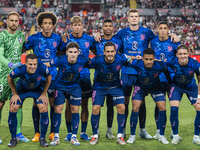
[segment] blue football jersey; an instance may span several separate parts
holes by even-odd
[[[53,59],[50,63],[51,66],[54,66],[59,68],[58,74],[56,78],[56,82],[55,84],[57,88],[67,88],[79,86],[78,83],[80,79],[80,73],[83,67],[88,63],[88,59],[85,58],[85,56],[81,55],[78,56],[77,61],[75,64],[70,64],[67,59],[68,59],[68,57],[67,55],[57,56],[54,60]]]
[[[149,42],[156,37],[154,33],[149,29],[142,27],[141,27],[136,31],[132,31],[129,27],[124,29],[123,29],[117,32],[118,33],[114,36],[117,38],[120,38],[123,42],[123,50],[121,51],[120,52],[130,56],[134,56],[141,55],[142,57],[143,51],[144,49],[148,48]],[[137,72],[134,68],[126,66],[123,66],[122,69],[122,73],[131,74],[137,74]]]
[[[153,66],[151,69],[146,69],[144,65],[144,63],[142,59],[138,60],[135,60],[130,63],[130,67],[131,66],[138,72],[138,76],[136,81],[136,85],[139,85],[143,90],[148,91],[148,92],[153,91],[159,88],[160,82],[159,77],[160,73],[165,71],[166,69],[166,64],[164,62],[160,61],[154,61]]]
[[[170,60],[168,58],[167,63],[167,65],[172,68],[175,74],[175,75],[172,82],[178,86],[185,89],[190,88],[194,86],[196,86],[196,81],[194,77],[194,74],[195,72],[198,77],[200,74],[200,66],[199,62],[189,57],[189,60],[187,65],[185,66],[181,66],[178,61],[178,59],[176,56],[174,59]]]
[[[96,75],[95,77],[93,87],[96,88],[105,88],[119,87],[120,85],[120,72],[119,74],[121,67],[130,59],[124,54],[116,54],[115,59],[113,63],[106,63],[105,60],[105,56],[103,55],[97,56],[93,58],[88,66],[90,68],[96,69],[95,70]]]
[[[38,65],[38,66],[34,74],[30,74],[27,72],[27,68],[26,65],[23,65],[12,70],[10,74],[10,77],[13,79],[17,78],[18,76],[20,81],[21,79],[21,82],[26,89],[30,89],[30,90],[35,88],[39,86],[42,82],[42,77],[46,77],[45,78],[49,76],[50,74],[50,73],[47,67],[45,66],[47,65],[39,64]]]
[[[175,56],[176,58],[176,50],[177,48],[180,44],[180,42],[176,43],[174,43],[171,41],[171,37],[170,37],[165,41],[161,41],[159,40],[159,36],[158,36],[152,40],[151,41],[151,47],[155,52],[155,58],[161,60],[165,61],[164,60],[168,59],[172,60]],[[167,82],[167,80],[164,74],[162,73],[161,72],[160,78],[161,82]],[[169,66],[168,69],[169,70],[171,74],[171,78],[173,78],[174,74],[173,75],[173,71]]]
[[[61,37],[58,35],[54,33],[49,37],[44,37],[42,34],[42,32],[39,32],[39,33],[29,36],[27,41],[24,45],[24,47],[26,50],[33,49],[33,53],[37,55],[38,59],[38,63],[43,63],[48,62],[55,58],[56,56],[57,50],[59,49],[61,42]],[[54,80],[57,74],[57,69],[54,67],[50,68],[49,69],[49,70],[52,76],[52,80]]]
[[[67,38],[67,43],[62,42],[60,49],[61,50],[66,50],[66,47],[69,42],[74,42],[78,44],[79,44],[79,48],[80,54],[85,56],[87,60],[89,57],[89,50],[94,48],[94,37],[92,37],[86,34],[83,34],[82,37],[78,38],[75,38],[71,33],[70,35],[70,39]],[[81,72],[81,77],[90,75],[90,72],[88,68],[83,68]]]
[[[104,49],[104,46],[106,42],[111,42],[115,44],[116,49],[116,53],[118,53],[118,51],[122,51],[123,49],[123,44],[121,39],[117,38],[114,36],[109,40],[108,40],[101,38],[101,41],[99,42],[95,41],[94,45],[95,43],[95,46],[97,55],[101,55],[105,53],[103,53]]]

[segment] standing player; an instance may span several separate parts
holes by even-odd
[[[70,40],[68,37],[67,42],[68,43],[62,43],[62,44],[60,49],[65,51],[66,47],[66,45],[70,42],[74,42],[78,44],[79,46],[79,48],[80,54],[84,55],[88,60],[89,56],[89,50],[92,49],[93,49],[94,41],[93,37],[86,35],[88,34],[83,34],[83,20],[82,18],[78,16],[73,16],[70,21],[71,23],[71,27],[73,30],[72,34],[70,34]],[[88,108],[88,98],[91,97],[92,93],[92,90],[90,78],[90,72],[88,68],[83,68],[80,74],[80,86],[82,90],[82,99],[81,108],[82,106],[81,115],[81,139],[87,140],[91,140],[90,139],[86,133],[86,131],[88,120],[88,113],[89,115]],[[70,141],[71,139],[72,133],[71,126],[70,111],[69,107],[67,107],[65,108],[69,111],[67,112],[66,110],[66,123],[68,131],[68,135],[66,136],[65,141]]]
[[[56,89],[55,94],[55,103],[54,101],[55,108],[55,112],[53,118],[55,134],[54,132],[54,138],[50,145],[56,145],[60,143],[59,134],[59,130],[61,122],[61,116],[66,96],[69,96],[70,106],[72,114],[71,122],[72,124],[72,135],[70,143],[74,145],[80,145],[80,144],[76,138],[79,124],[79,107],[81,104],[81,100],[82,92],[81,88],[78,83],[80,79],[80,73],[82,69],[84,66],[88,61],[83,55],[79,55],[79,46],[77,43],[71,42],[67,45],[66,50],[66,55],[57,57],[48,64],[46,65],[49,66],[55,66],[59,68],[59,71],[57,76],[55,85]]]
[[[199,62],[189,57],[189,50],[187,46],[183,45],[179,45],[177,49],[176,57],[177,55],[177,57],[171,60],[167,59],[167,65],[171,67],[173,70],[175,74],[173,81],[171,85],[170,94],[169,93],[170,109],[171,109],[170,116],[171,125],[173,132],[173,139],[171,143],[174,144],[178,144],[179,142],[178,127],[179,123],[178,114],[179,105],[183,95],[184,92],[196,110],[196,117],[194,123],[194,134],[193,143],[200,145],[199,132],[200,134],[200,66]],[[194,77],[195,72],[198,80],[198,86],[196,85],[196,81]]]
[[[40,141],[40,145],[43,147],[47,147],[48,143],[46,142],[45,137],[47,130],[49,121],[48,114],[48,102],[46,94],[49,86],[51,82],[51,76],[48,69],[45,65],[41,64],[38,65],[38,60],[36,55],[34,54],[30,54],[26,56],[26,61],[25,65],[15,68],[7,77],[7,79],[13,94],[10,100],[10,110],[9,114],[8,123],[12,139],[11,139],[9,144],[8,145],[9,147],[13,147],[17,144],[16,133],[17,120],[16,113],[17,111],[23,103],[25,99],[30,97],[35,99],[33,100],[35,100],[40,112],[41,134]],[[17,77],[21,78],[18,81],[16,86],[15,87],[13,79],[17,78]],[[45,77],[44,87],[42,84],[43,84],[41,79],[43,77]]]
[[[41,12],[37,17],[37,22],[38,26],[42,28],[42,32],[32,35],[28,37],[28,41],[24,44],[24,49],[28,50],[32,48],[34,53],[37,55],[39,63],[43,63],[48,62],[52,60],[56,57],[56,54],[61,42],[61,37],[58,35],[52,32],[53,27],[56,26],[57,22],[57,17],[53,14],[55,13],[47,12]],[[49,98],[50,104],[50,108],[51,128],[49,138],[51,140],[53,139],[54,135],[52,118],[54,113],[54,99],[53,94],[54,90],[55,78],[57,74],[57,70],[56,67],[50,67],[49,70],[52,76],[52,81],[47,93]],[[38,108],[34,102],[33,108],[32,110],[32,114],[34,125],[35,131],[35,135],[32,141],[35,142],[39,141],[40,134],[39,127],[39,117],[40,117]]]
[[[97,56],[100,55],[104,54],[104,47],[105,43],[110,42],[111,42],[115,45],[116,51],[116,53],[123,48],[122,41],[119,39],[114,37],[113,34],[113,25],[112,20],[108,19],[105,19],[103,23],[103,27],[102,27],[104,35],[102,37],[100,42],[95,42],[95,53]],[[115,138],[112,133],[111,131],[113,120],[114,113],[113,106],[112,98],[111,98],[108,94],[106,103],[107,105],[107,130],[106,137],[110,139],[114,139]]]
[[[170,60],[174,58],[176,53],[176,48],[177,50],[178,45],[180,45],[180,42],[176,43],[173,43],[171,40],[170,36],[168,36],[169,27],[168,26],[167,22],[163,21],[162,21],[158,23],[157,32],[158,32],[158,36],[152,40],[151,41],[151,48],[154,50],[155,54],[155,58],[163,61],[167,59],[171,59]],[[160,75],[160,81],[162,86],[164,87],[165,91],[169,93],[170,92],[166,90],[168,89],[169,90],[168,86],[169,86],[168,82],[164,74],[162,72]],[[158,107],[155,107],[155,119],[157,127],[157,131],[155,135],[156,136],[153,136],[154,139],[158,139],[159,135],[159,131],[158,118],[159,112]],[[168,67],[169,70],[171,74],[172,77],[174,75],[173,70]]]
[[[17,30],[19,23],[19,14],[16,12],[10,12],[7,17],[7,22],[8,28],[2,32],[0,34],[0,121],[1,123],[2,109],[6,101],[9,97],[9,100],[12,92],[8,84],[7,80],[7,76],[11,70],[10,68],[14,68],[20,65],[21,57],[22,48],[25,41],[25,37],[23,33],[22,32]],[[17,127],[17,140],[20,140],[24,142],[29,142],[29,140],[24,137],[21,132],[21,127],[23,115],[22,109],[21,106],[18,110],[17,117],[18,122]],[[1,139],[1,135],[0,138],[0,144],[2,143]],[[16,84],[16,82],[18,80],[14,80]]]
[[[135,132],[138,119],[139,109],[142,102],[145,96],[147,96],[149,92],[150,93],[155,102],[159,109],[159,116],[158,120],[160,128],[160,130],[159,141],[164,144],[168,144],[169,143],[164,136],[164,133],[166,121],[166,107],[164,90],[162,88],[160,84],[159,75],[162,71],[166,76],[167,77],[169,84],[171,80],[170,75],[167,68],[165,63],[161,61],[155,61],[154,49],[148,48],[143,51],[143,56],[142,60],[134,60],[131,64],[131,66],[135,68],[138,73],[138,76],[135,85],[132,100],[132,113],[130,119],[131,134],[127,142],[128,143],[134,143],[135,139]]]
[[[154,33],[149,29],[142,27],[139,26],[139,22],[140,18],[139,15],[139,11],[136,9],[130,9],[128,12],[128,20],[130,27],[121,30],[117,32],[116,37],[121,39],[123,42],[123,51],[119,52],[124,53],[130,56],[133,56],[142,55],[143,50],[147,48],[149,44],[150,41],[156,37]],[[121,72],[121,76],[122,86],[125,96],[125,115],[127,120],[128,112],[128,106],[132,89],[132,87],[137,78],[137,71],[131,67],[125,66],[123,66]],[[146,110],[144,100],[141,106],[139,113],[140,129],[139,136],[144,138],[151,139],[152,137],[146,132],[145,128],[146,114]],[[95,39],[99,41],[101,37],[98,33],[95,38]],[[172,35],[174,36],[170,38],[172,39],[175,38],[174,42],[175,41],[179,41],[176,36]],[[126,132],[125,128],[123,132],[123,133],[125,137],[125,130]],[[123,127],[126,127],[126,122],[125,120],[125,126]]]
[[[116,54],[116,49],[115,45],[111,42],[107,42],[104,46],[104,55],[97,56],[91,60],[91,64],[89,66],[90,68],[94,68],[96,73],[93,86],[93,92],[92,97],[93,107],[92,111],[91,122],[93,133],[92,139],[91,140],[89,144],[94,145],[98,143],[98,136],[97,131],[99,119],[99,114],[101,106],[103,106],[105,97],[106,96],[110,95],[111,96],[113,101],[113,105],[116,105],[117,111],[118,112],[117,116],[118,126],[117,143],[121,144],[122,145],[126,144],[122,135],[124,125],[125,117],[124,95],[123,91],[121,88],[120,80],[119,77],[119,73],[122,66],[127,62],[131,60],[124,54]]]

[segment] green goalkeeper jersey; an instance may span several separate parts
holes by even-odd
[[[23,44],[25,41],[25,37],[23,33],[23,32],[17,30],[15,34],[11,34],[6,31],[8,30],[4,30],[4,31],[0,33],[0,73],[1,75],[4,71],[7,72],[12,70],[8,68],[8,63],[10,62],[14,63],[21,62],[21,56]]]

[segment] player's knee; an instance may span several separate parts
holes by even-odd
[[[13,113],[18,111],[18,108],[15,106],[10,106],[10,112],[14,112]]]
[[[99,114],[100,108],[102,106],[98,105],[93,105],[92,112],[95,116],[96,115]]]
[[[117,112],[120,114],[124,114],[125,112],[125,105],[124,104],[120,104],[115,106],[117,107]]]
[[[63,109],[63,105],[57,105],[53,108],[55,109],[55,113],[60,113],[61,114]]]
[[[129,104],[130,98],[130,96],[125,96],[125,104]]]
[[[159,107],[159,111],[166,111],[166,106],[164,105],[160,106]]]
[[[71,105],[71,112],[74,113],[79,113],[79,106],[77,106]]]
[[[5,103],[5,101],[0,101],[0,109],[1,111]]]
[[[200,104],[196,104],[195,109],[198,111],[200,111]]]
[[[40,113],[44,113],[48,111],[48,107],[46,105],[42,107],[39,107],[39,111]]]
[[[139,112],[139,108],[141,107],[135,106],[133,104],[132,111],[135,112]]]

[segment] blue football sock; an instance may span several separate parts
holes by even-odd
[[[125,121],[124,128],[126,128],[126,124],[129,110],[128,105],[130,104],[125,104]]]
[[[40,115],[39,110],[37,106],[33,106],[32,111],[33,124],[34,124],[35,133],[40,133],[39,126]]]
[[[118,129],[118,133],[122,133],[123,131],[125,120],[125,114],[121,114],[117,113]]]
[[[135,135],[135,132],[138,120],[138,116],[139,112],[133,112],[133,110],[130,118],[130,125],[131,131],[131,135]]]
[[[39,138],[45,138],[45,137],[48,127],[49,122],[48,111],[44,113],[40,113],[41,117],[40,118],[41,134],[41,137]]]
[[[81,132],[86,132],[87,125],[88,121],[84,122],[81,122]]]
[[[166,111],[159,111],[159,116],[158,120],[160,128],[160,135],[164,135],[164,133],[166,125],[167,118],[166,117]]]
[[[159,110],[156,104],[155,108],[154,115],[157,128],[158,131],[159,129],[159,125],[158,121],[159,115]]]
[[[172,106],[171,109],[170,115],[170,119],[172,130],[174,135],[178,134],[178,127],[179,123],[178,114],[178,110],[179,108],[175,106]]]
[[[66,125],[68,132],[68,133],[72,133],[72,127],[71,122],[66,121]]]
[[[17,119],[16,114],[18,113],[14,112],[16,113],[10,112],[9,113],[8,121],[9,129],[11,134],[11,138],[16,138],[16,134],[17,124]]]
[[[194,124],[194,135],[195,135],[199,136],[200,130],[200,111],[196,111],[196,116]]]
[[[79,123],[79,113],[72,113],[71,123],[72,125],[72,134],[77,134]]]
[[[54,133],[59,133],[59,130],[61,122],[61,114],[59,113],[54,113],[53,119],[54,127]]]
[[[146,116],[146,108],[145,104],[141,104],[139,111],[139,120],[140,128],[145,128]]]
[[[50,133],[54,132],[54,127],[53,120],[54,110],[54,106],[50,106],[50,118],[51,122]]]
[[[92,114],[91,119],[91,123],[93,132],[93,136],[95,134],[97,134],[98,125],[99,119],[99,114],[96,115]]]

